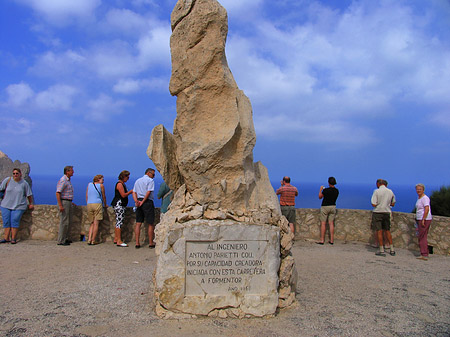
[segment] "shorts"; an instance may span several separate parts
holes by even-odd
[[[322,206],[320,209],[320,217],[319,215],[320,222],[327,222],[327,218],[329,222],[334,222],[336,215],[337,211],[336,210],[336,206],[334,205],[331,205],[327,206]]]
[[[391,213],[379,213],[373,212],[372,215],[372,229],[376,231],[383,230],[390,230],[391,224]]]
[[[95,220],[103,220],[103,205],[100,203],[95,203],[91,204],[87,204],[87,214],[88,220],[89,222],[93,222]]]
[[[152,200],[147,199],[141,206],[136,209],[136,223],[142,223],[144,222],[151,225],[154,225],[155,217],[155,211],[154,204]],[[137,200],[141,200],[143,199],[139,199]]]
[[[7,208],[1,207],[2,216],[3,222],[3,228],[19,228],[21,218],[25,211],[26,210],[12,210]]]
[[[289,223],[295,224],[296,222],[296,211],[295,206],[285,206],[281,205],[281,212],[287,219]]]

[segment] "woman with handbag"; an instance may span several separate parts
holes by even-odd
[[[16,238],[21,218],[27,208],[33,212],[34,208],[31,188],[27,182],[22,179],[22,174],[20,169],[14,167],[12,174],[12,178],[10,177],[3,180],[0,186],[0,190],[5,192],[0,206],[2,215],[4,231],[4,239],[0,240],[0,243],[6,243],[17,244],[17,238]]]
[[[128,245],[122,241],[121,234],[121,228],[123,224],[126,207],[128,203],[128,196],[133,193],[133,190],[128,191],[125,183],[129,180],[130,172],[125,170],[120,173],[118,177],[118,181],[115,186],[115,194],[114,198],[111,203],[114,209],[116,217],[115,234],[114,243],[119,247],[128,247]]]
[[[93,179],[93,183],[89,183],[86,190],[87,212],[88,219],[91,224],[90,226],[88,238],[88,245],[95,245],[99,243],[96,239],[98,232],[99,223],[103,218],[103,208],[107,206],[106,200],[103,175],[96,175]]]

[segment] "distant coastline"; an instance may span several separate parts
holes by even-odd
[[[340,191],[340,195],[337,202],[337,207],[345,209],[356,209],[371,210],[370,200],[372,193],[375,188],[375,183],[371,184],[339,184],[336,186]],[[43,204],[56,205],[55,192],[57,182],[60,176],[31,175],[33,182],[33,192],[36,204]],[[395,193],[397,201],[396,206],[393,207],[393,211],[410,213],[414,208],[417,197],[415,191],[414,184],[408,185],[396,185],[392,183],[388,185]],[[296,208],[320,208],[321,202],[318,198],[318,192],[319,188],[322,183],[301,182],[293,185],[299,189],[299,196],[296,200]],[[80,176],[75,175],[72,179],[75,192],[74,203],[80,205],[86,205],[85,194],[87,184],[92,181],[92,177]],[[117,177],[105,177],[105,185],[107,202],[110,203],[114,195],[114,189]],[[441,186],[427,186],[427,195],[431,195],[434,190],[438,190]],[[157,177],[155,180],[155,192],[157,192],[163,179]],[[133,186],[135,181],[139,176],[131,178],[127,185],[130,190]],[[279,182],[271,182],[275,191],[280,186]],[[160,207],[160,201],[155,197],[155,206]],[[132,200],[130,196],[130,205]]]

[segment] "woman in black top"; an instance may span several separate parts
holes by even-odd
[[[130,172],[125,170],[119,174],[118,181],[115,186],[115,195],[113,200],[111,203],[114,209],[116,216],[115,235],[114,242],[117,246],[122,247],[127,247],[128,245],[122,241],[121,236],[121,227],[123,223],[126,207],[128,203],[128,197],[134,190],[127,191],[125,183],[129,180]]]
[[[328,180],[329,187],[324,189],[324,186],[321,186],[319,192],[319,199],[323,198],[322,205],[320,210],[321,232],[321,236],[320,241],[315,243],[323,245],[325,241],[326,223],[328,219],[330,231],[329,229],[330,237],[329,244],[334,245],[334,222],[336,214],[336,201],[340,192],[335,187],[336,183],[336,179],[333,177],[329,177]]]

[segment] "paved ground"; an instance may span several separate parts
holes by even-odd
[[[110,243],[93,246],[78,242],[68,247],[57,246],[55,242],[23,241],[16,245],[0,244],[1,267],[0,310],[0,336],[190,336],[247,336],[270,337],[311,336],[450,336],[450,257],[434,256],[428,261],[417,260],[412,252],[398,248],[396,256],[376,257],[373,249],[363,244],[340,244],[320,246],[310,242],[300,241],[295,243],[293,252],[299,272],[298,295],[299,307],[281,312],[273,319],[234,319],[160,320],[155,316],[152,301],[153,286],[152,275],[156,261],[155,250],[116,247]]]

